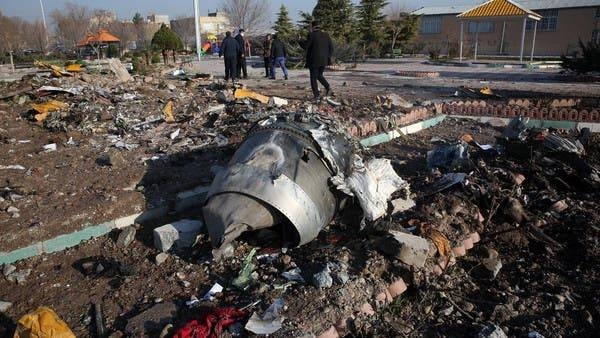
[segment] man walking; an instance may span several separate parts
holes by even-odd
[[[285,80],[289,79],[288,78],[288,71],[285,64],[287,56],[287,52],[285,44],[278,38],[277,34],[274,34],[271,46],[271,56],[272,60],[271,69],[271,79],[276,79],[276,74],[275,67],[281,67],[282,71],[283,71]]]
[[[333,94],[329,84],[323,75],[326,66],[331,64],[331,59],[333,51],[333,44],[331,39],[327,33],[320,30],[319,23],[313,20],[312,25],[312,30],[309,36],[307,46],[306,65],[309,69],[311,87],[315,101],[320,98],[317,80],[325,87],[325,97]]]
[[[219,53],[219,57],[224,56],[225,70],[225,81],[227,81],[231,78],[232,82],[235,82],[237,71],[237,61],[241,48],[238,42],[231,36],[231,32],[227,30],[225,39],[222,42]]]
[[[243,78],[247,80],[247,76],[246,53],[246,44],[244,38],[244,29],[240,28],[237,35],[236,35],[235,39],[241,47],[237,61],[237,77],[242,79],[242,72],[243,74]]]
[[[271,70],[272,61],[271,58],[271,52],[272,38],[271,40],[272,35],[271,34],[267,34],[263,43],[263,55],[265,66],[265,77],[268,78],[272,77]]]

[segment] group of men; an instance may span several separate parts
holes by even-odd
[[[319,98],[333,95],[330,85],[325,78],[323,74],[326,67],[331,64],[331,60],[333,52],[333,44],[331,39],[326,32],[321,31],[318,21],[311,24],[311,31],[306,46],[306,66],[309,70],[311,87],[314,99],[318,100]],[[224,56],[225,70],[225,81],[231,79],[234,83],[236,78],[247,78],[247,74],[246,57],[248,52],[244,38],[244,30],[240,29],[238,34],[233,38],[231,32],[227,32],[225,38],[222,42],[219,57]],[[276,79],[276,67],[281,67],[286,81],[289,75],[288,70],[285,65],[288,54],[286,46],[277,36],[277,34],[272,35],[268,33],[263,44],[263,56],[265,64],[265,78]],[[321,96],[318,86],[318,81],[325,89],[324,95]]]

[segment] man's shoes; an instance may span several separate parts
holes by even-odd
[[[269,77],[269,79],[273,80],[277,80],[276,79],[275,77]]]
[[[332,96],[336,96],[335,95],[331,89],[332,88],[327,88],[325,91],[324,97]]]
[[[288,80],[288,76],[286,74],[284,77],[285,80]]]

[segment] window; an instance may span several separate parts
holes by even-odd
[[[537,31],[555,31],[557,27],[558,10],[554,9],[555,10],[545,10],[535,11],[542,16],[542,19],[538,22]],[[534,20],[528,20],[526,26],[526,30],[534,30]]]
[[[478,26],[476,22],[469,22],[468,27],[468,32],[471,33],[475,33],[478,28],[479,33],[490,33],[494,31],[494,26],[493,22],[488,21],[486,22],[479,22]]]
[[[425,34],[437,34],[441,33],[442,20],[442,16],[423,16],[420,21],[421,21],[420,33]]]
[[[600,7],[596,9],[596,13],[595,16],[596,18],[600,18]]]

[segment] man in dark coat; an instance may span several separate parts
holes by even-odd
[[[238,33],[235,37],[235,39],[239,44],[241,47],[237,62],[237,74],[238,78],[242,78],[242,71],[243,73],[243,78],[247,80],[247,76],[246,53],[246,43],[244,39],[244,29],[240,28]]]
[[[272,35],[271,34],[267,34],[263,43],[263,55],[265,66],[265,77],[268,78],[272,77],[271,70],[271,66],[272,62],[271,57],[271,52],[272,38],[271,40]]]
[[[333,94],[329,84],[323,75],[326,66],[331,64],[331,59],[333,52],[333,44],[331,39],[327,33],[320,30],[319,23],[313,20],[312,25],[312,32],[310,33],[306,48],[307,49],[306,60],[306,64],[309,69],[311,88],[315,99],[319,99],[319,92],[317,80],[325,87],[325,97]]]
[[[219,53],[219,57],[224,56],[225,70],[225,81],[227,81],[231,78],[234,83],[237,76],[237,63],[238,57],[242,48],[236,40],[231,36],[231,32],[227,30],[225,39],[222,42]]]
[[[287,56],[287,52],[285,44],[279,39],[277,35],[274,35],[271,48],[271,57],[272,61],[271,70],[271,79],[275,79],[275,67],[281,67],[282,71],[283,71],[285,80],[289,79],[288,78],[288,71],[285,65],[286,60]]]

